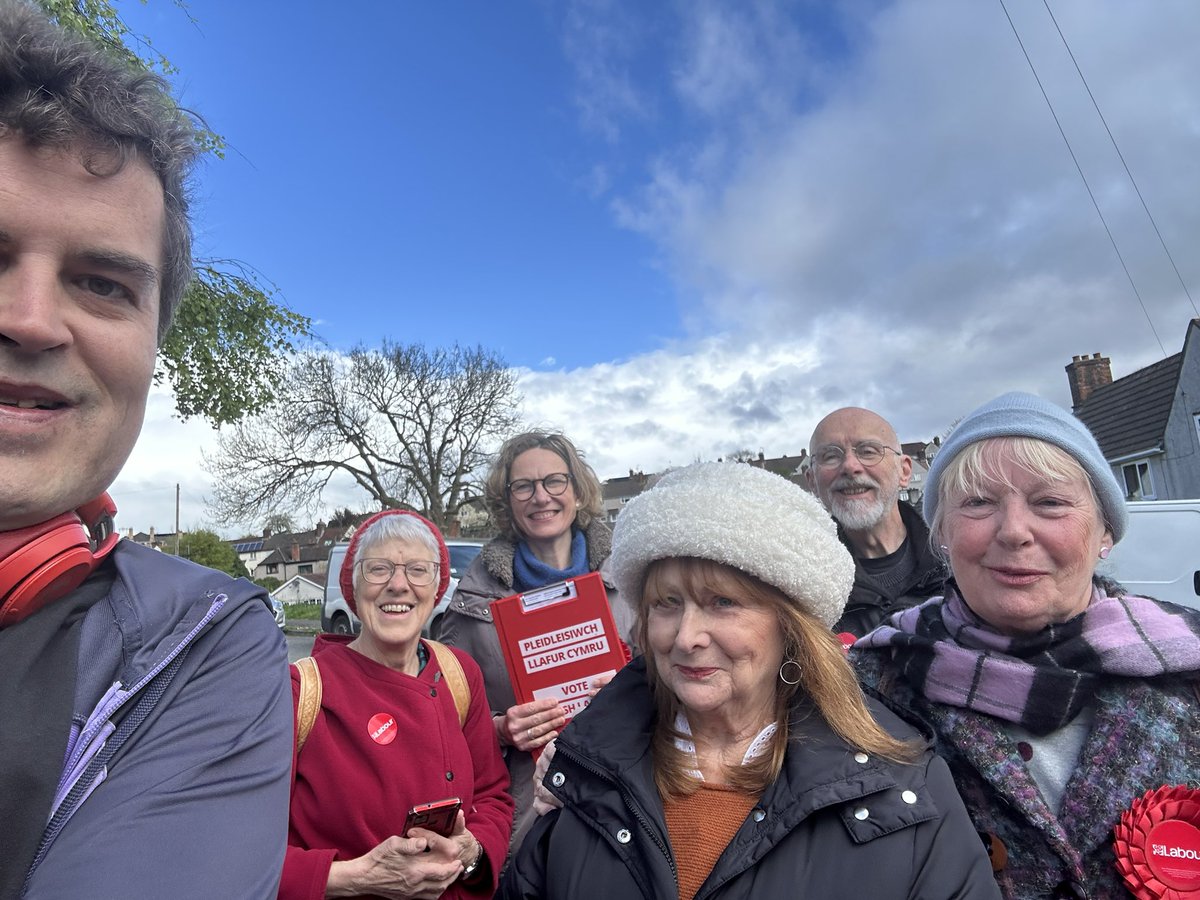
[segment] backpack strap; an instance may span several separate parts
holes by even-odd
[[[302,749],[314,725],[320,710],[322,695],[322,680],[316,660],[310,656],[298,660],[295,664],[300,675],[300,689],[296,714],[297,726],[296,748],[297,754]]]
[[[440,669],[454,700],[461,728],[465,725],[471,699],[469,686],[466,679],[465,673],[459,660],[447,646],[437,641],[431,640],[425,640],[439,662]]]

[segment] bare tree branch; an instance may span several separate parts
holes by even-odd
[[[220,436],[217,453],[204,461],[217,483],[210,511],[222,520],[251,521],[275,512],[315,512],[333,475],[346,474],[380,507],[419,510],[442,528],[455,518],[463,504],[479,496],[488,451],[518,427],[516,376],[497,355],[480,347],[431,348],[385,341],[379,349],[358,347],[345,357],[318,350],[303,351],[291,364],[274,402],[262,413],[238,423]]]

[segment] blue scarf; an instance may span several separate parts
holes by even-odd
[[[513,561],[514,587],[519,593],[542,587],[549,584],[589,573],[586,540],[582,531],[574,530],[571,544],[571,560],[568,569],[560,570],[544,563],[537,558],[524,540],[517,543]]]

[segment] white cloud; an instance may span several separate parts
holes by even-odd
[[[563,20],[563,46],[577,76],[573,91],[586,133],[600,137],[578,176],[597,201],[610,204],[615,224],[645,236],[676,281],[689,338],[644,355],[565,371],[523,371],[519,377],[529,423],[563,429],[584,449],[602,478],[707,459],[745,448],[771,456],[800,453],[818,419],[837,405],[867,405],[892,419],[903,440],[930,439],[975,405],[1008,389],[1029,389],[1069,405],[1065,367],[1077,353],[1110,355],[1116,377],[1160,359],[1162,352],[1123,273],[1000,6],[947,0],[794,4],[705,0],[662,8],[647,26],[640,4],[590,0],[570,5]],[[1200,93],[1200,19],[1191,0],[1165,0],[1148,7],[1111,0],[1060,0],[1052,8],[1194,296],[1200,296],[1200,203]],[[1007,4],[1119,244],[1168,355],[1178,351],[1193,308],[1184,295],[1043,5]],[[116,487],[124,525],[173,527],[174,483],[182,483],[184,500],[209,490],[198,447],[216,444],[205,425],[169,421],[169,397],[153,401],[144,435]],[[650,143],[613,162],[614,148],[634,123]],[[612,173],[642,172],[635,190]],[[658,119],[678,116],[681,128],[651,128]]]
[[[663,50],[681,109],[693,111],[688,138],[658,145],[645,157],[643,186],[611,200],[616,221],[655,243],[684,296],[699,298],[684,314],[695,338],[718,334],[723,348],[741,344],[770,359],[791,346],[805,346],[821,360],[802,380],[814,414],[840,403],[871,404],[895,421],[904,438],[929,437],[976,404],[1010,388],[1027,388],[1069,404],[1064,368],[1074,354],[1100,351],[1112,357],[1117,377],[1179,349],[1194,308],[1189,304],[1044,6],[1008,5],[1154,323],[1147,322],[1000,6],[942,0],[832,6],[848,18],[820,26],[855,39],[847,50],[801,66],[780,65],[778,47],[814,47],[814,38],[770,3],[680,5],[679,40]],[[1185,0],[1146,8],[1122,3],[1059,2],[1054,13],[1188,283],[1200,287],[1200,265],[1189,250],[1200,238],[1200,160],[1195,151],[1200,125],[1199,17]],[[664,437],[694,440],[705,426],[717,436],[738,428],[728,386],[709,398],[687,391],[676,398],[692,428],[672,430],[660,419]],[[630,374],[652,364],[668,387],[674,370],[695,371],[697,359],[667,347],[652,361],[631,360],[619,369]],[[771,453],[793,452],[799,446],[765,425],[756,441]],[[591,375],[603,381],[607,368],[565,375],[562,393],[574,401]],[[760,99],[791,97],[787,116]],[[606,454],[623,450],[597,427]],[[553,408],[551,383],[541,382],[542,403]],[[715,363],[738,369],[732,354],[718,354]],[[805,406],[780,407],[804,423]],[[627,421],[609,400],[602,414]]]

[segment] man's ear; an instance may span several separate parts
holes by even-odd
[[[900,454],[899,459],[900,477],[899,486],[902,488],[907,488],[911,479],[913,467],[911,457],[906,454]]]

